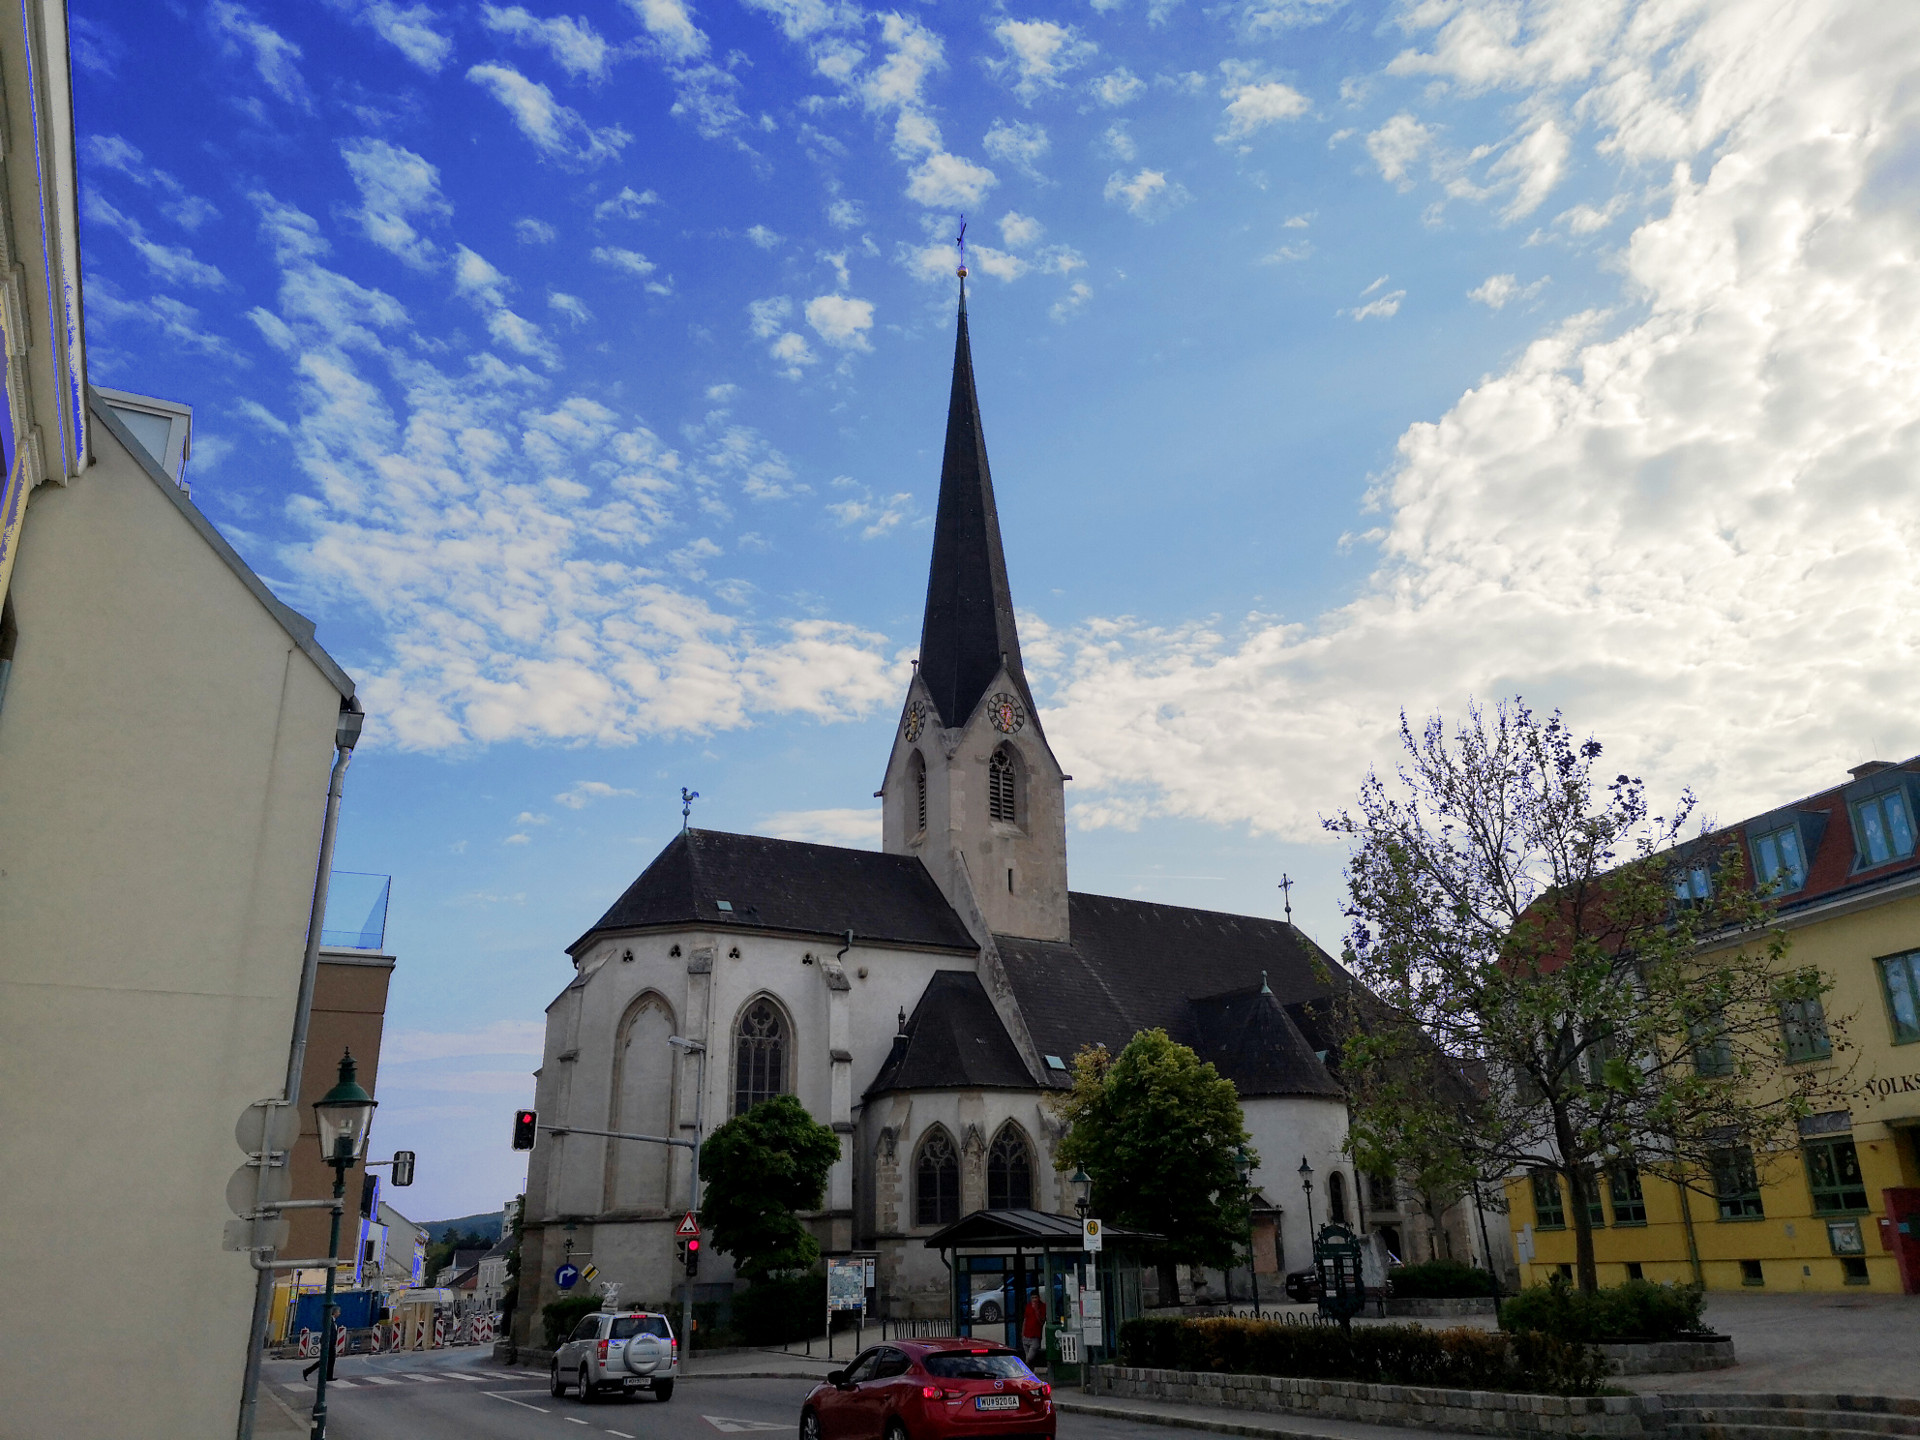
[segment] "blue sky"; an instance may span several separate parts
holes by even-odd
[[[1392,751],[1396,716],[1521,691],[1599,733],[1625,764],[1731,818],[1828,783],[1848,763],[1920,750],[1912,703],[1920,321],[1912,306],[1920,183],[1914,15],[1874,3],[1167,0],[868,8],[819,0],[599,0],[569,5],[74,3],[92,378],[195,406],[194,498],[359,680],[371,717],[349,781],[339,863],[395,875],[381,1141],[421,1151],[420,1215],[490,1208],[518,1186],[503,1117],[527,1094],[542,1008],[568,976],[563,951],[673,833],[681,784],[700,790],[700,823],[857,844],[878,839],[874,790],[917,633],[952,342],[952,235],[967,216],[976,364],[1027,659],[1074,787],[1072,871],[1078,888],[1275,914],[1284,870],[1307,928],[1337,946],[1340,858],[1317,828]]]

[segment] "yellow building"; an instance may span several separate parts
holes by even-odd
[[[1755,1158],[1742,1146],[1723,1150],[1705,1195],[1627,1171],[1602,1175],[1592,1207],[1596,1257],[1603,1286],[1637,1276],[1656,1281],[1702,1281],[1709,1289],[1834,1290],[1851,1287],[1920,1294],[1920,854],[1920,756],[1897,765],[1873,762],[1854,768],[1850,782],[1733,826],[1753,876],[1776,881],[1780,898],[1778,922],[1790,935],[1789,965],[1816,966],[1834,982],[1827,999],[1783,1012],[1780,1041],[1792,1063],[1828,1067],[1846,1076],[1846,1105],[1803,1120],[1799,1148]],[[1575,1252],[1568,1187],[1551,1173],[1516,1177],[1507,1190],[1523,1284],[1545,1283],[1556,1271],[1571,1275]]]

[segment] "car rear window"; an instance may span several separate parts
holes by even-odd
[[[990,1352],[949,1351],[927,1355],[923,1363],[929,1374],[937,1378],[969,1380],[1016,1379],[1032,1378],[1032,1373],[1019,1356],[1010,1351]]]
[[[620,1316],[613,1321],[610,1332],[610,1339],[625,1340],[641,1335],[669,1338],[669,1328],[663,1316]]]

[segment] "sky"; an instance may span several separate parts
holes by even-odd
[[[506,1143],[572,943],[675,833],[686,785],[699,825],[875,846],[878,784],[917,641],[955,324],[954,238],[966,222],[973,353],[1028,671],[1071,785],[1070,858],[1075,888],[1270,916],[1283,910],[1337,949],[1344,859],[1320,825],[1395,757],[1398,720],[1519,694],[1598,736],[1621,766],[1729,821],[1833,783],[1853,763],[1920,752],[1914,616],[1920,562],[1920,8],[1861,0],[1107,0],[868,7],[829,0],[573,0],[573,4],[72,0],[88,340],[94,382],[193,405],[192,497],[355,677],[370,717],[347,781],[337,864],[393,876],[390,995],[375,1145],[417,1149],[420,1179],[401,1207],[422,1220],[496,1208],[525,1174]]]

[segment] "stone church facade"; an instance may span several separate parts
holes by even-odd
[[[1061,1131],[1051,1108],[1078,1049],[1097,1042],[1117,1053],[1138,1030],[1161,1025],[1236,1082],[1257,1153],[1262,1239],[1283,1270],[1307,1264],[1311,1241],[1297,1170],[1303,1157],[1316,1172],[1314,1218],[1359,1220],[1364,1199],[1345,1155],[1346,1102],[1325,1062],[1324,1003],[1345,972],[1291,923],[1071,892],[1068,882],[1063,772],[1024,674],[975,388],[963,291],[920,653],[884,772],[881,852],[692,829],[681,832],[568,952],[575,974],[550,1007],[536,1102],[543,1124],[686,1138],[773,1094],[792,1093],[842,1138],[823,1210],[810,1219],[824,1250],[878,1252],[880,1300],[897,1316],[948,1314],[947,1271],[923,1239],[974,1209],[1027,1208],[1071,1215],[1071,1194],[1052,1160]],[[530,1158],[518,1339],[532,1340],[558,1264],[589,1258],[625,1301],[664,1302],[680,1285],[673,1230],[689,1199],[689,1151],[578,1134],[543,1136]],[[703,1259],[696,1299],[730,1288],[726,1256]],[[704,1056],[669,1044],[674,1035],[704,1043]]]

